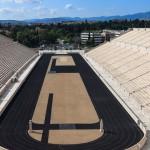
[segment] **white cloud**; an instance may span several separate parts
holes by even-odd
[[[84,8],[80,8],[80,7],[76,9],[79,11],[81,11],[86,10]]]
[[[18,19],[18,20],[22,19],[27,15],[25,14],[29,13],[29,10],[27,10],[24,8],[0,8],[0,17],[4,19],[12,19],[10,20],[14,19]]]
[[[13,13],[24,13],[26,11],[22,8],[18,9],[8,8],[0,8],[0,13],[6,14]]]
[[[14,0],[15,3],[41,3],[43,1],[41,0]]]
[[[57,9],[52,9],[42,6],[44,7],[40,6],[36,6],[38,7],[33,7],[32,9],[28,9],[23,7],[21,8],[0,8],[0,18],[15,19],[20,19],[18,20],[27,19],[40,18],[44,18],[55,17],[57,14]],[[29,16],[26,14],[30,14]]]
[[[45,17],[43,18],[48,17],[55,16],[57,13],[57,9],[53,9],[42,6],[38,6],[38,7],[33,8],[34,11],[34,15],[37,15],[35,16],[39,18],[40,17]]]
[[[14,3],[21,3],[19,4],[24,3],[36,3],[34,4],[39,3],[37,4],[42,3],[43,0],[0,0],[0,2],[7,3],[9,2]]]
[[[0,0],[0,2],[5,3],[9,2],[13,2],[13,0]]]
[[[65,7],[66,10],[74,9],[73,5],[71,4],[66,4]]]
[[[76,7],[72,4],[66,4],[64,8],[64,9],[69,10],[70,10],[83,11],[84,9],[85,8],[77,7]]]

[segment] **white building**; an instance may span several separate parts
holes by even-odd
[[[83,44],[83,45],[87,43],[87,42],[90,38],[94,40],[94,44],[97,45],[103,42],[104,40],[104,36],[102,36],[100,32],[82,32],[81,35],[81,44]]]

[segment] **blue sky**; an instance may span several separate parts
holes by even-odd
[[[0,0],[0,20],[5,19],[15,19],[19,20],[37,18],[65,17],[88,17],[103,16],[118,15],[122,15],[135,13],[140,12],[150,11],[150,0]]]

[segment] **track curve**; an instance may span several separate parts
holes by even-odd
[[[22,87],[19,91],[14,98],[12,102],[8,107],[0,119],[0,145],[11,150],[49,150],[47,149],[54,150],[122,150],[127,148],[137,143],[143,137],[143,133],[125,110],[119,103],[116,99],[109,91],[106,87],[90,67],[79,54],[72,54],[72,55],[77,67],[77,69],[80,74],[91,99],[99,117],[103,119],[104,129],[104,134],[101,138],[91,142],[85,144],[75,145],[54,145],[41,143],[34,140],[27,134],[29,120],[32,118],[33,112],[36,105],[45,75],[48,65],[52,55],[44,55],[38,63],[25,82]]]

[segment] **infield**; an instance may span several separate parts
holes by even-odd
[[[53,56],[49,64],[47,71],[39,97],[34,113],[32,120],[34,123],[39,124],[43,124],[45,123],[45,119],[49,97],[50,92],[51,93],[53,94],[52,105],[49,109],[48,111],[51,112],[49,117],[49,124],[57,124],[67,126],[67,124],[71,124],[72,126],[75,124],[94,124],[99,122],[100,120],[97,114],[89,96],[85,86],[80,75],[80,73],[50,73],[49,70],[51,69],[53,60],[56,59],[56,67],[59,66],[67,67],[68,66],[75,66],[74,60],[73,60],[72,56],[58,55],[60,56]],[[57,130],[49,131],[48,140],[49,143],[58,144],[76,144],[88,142],[98,138],[103,134],[101,133],[100,133],[99,129],[93,131],[93,129],[81,130],[81,129],[77,131],[75,126],[72,130]],[[42,140],[42,136],[43,132],[39,132],[34,131],[34,132],[29,134],[36,139],[40,141]]]

